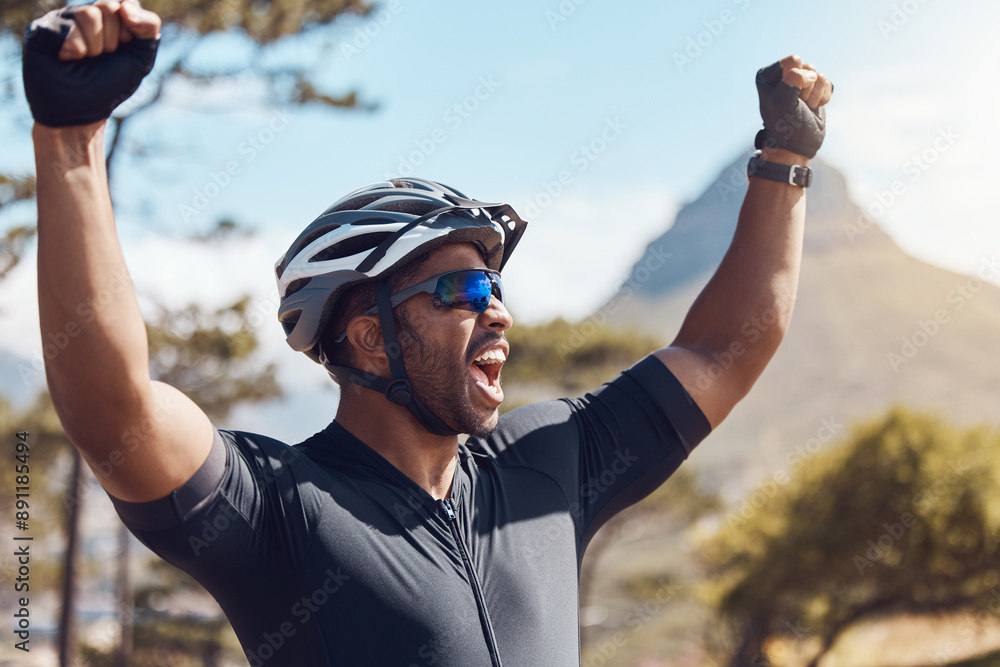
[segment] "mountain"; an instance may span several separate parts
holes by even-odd
[[[794,316],[786,340],[750,394],[691,458],[721,483],[728,480],[758,480],[789,468],[788,457],[797,450],[806,456],[846,432],[851,421],[879,415],[895,402],[940,413],[955,421],[1000,423],[1000,375],[996,371],[996,347],[1000,337],[1000,287],[932,266],[906,254],[850,200],[843,174],[819,160],[813,162],[814,182],[808,193],[803,265]],[[683,207],[669,230],[650,244],[621,291],[601,310],[612,324],[634,326],[672,341],[688,308],[719,263],[731,240],[746,187],[744,154],[722,172],[697,200]],[[985,277],[1000,278],[1000,252],[985,254],[980,269]]]

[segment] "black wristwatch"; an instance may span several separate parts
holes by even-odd
[[[759,177],[786,183],[804,188],[810,186],[812,182],[812,170],[808,167],[797,165],[788,165],[766,161],[761,158],[761,151],[757,151],[751,157],[747,166],[747,178]]]

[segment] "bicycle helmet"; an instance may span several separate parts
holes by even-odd
[[[400,356],[389,355],[392,382],[374,378],[355,369],[329,364],[317,343],[346,288],[367,282],[376,282],[377,306],[387,349],[399,349],[389,301],[388,276],[394,268],[447,242],[470,242],[478,246],[489,268],[501,271],[523,233],[526,224],[509,205],[472,200],[453,188],[426,179],[408,178],[376,183],[357,189],[336,202],[305,228],[275,265],[279,296],[278,318],[285,331],[287,344],[324,366],[336,381],[349,376],[354,383],[383,392],[390,401],[407,407],[432,432],[456,433],[413,398]]]

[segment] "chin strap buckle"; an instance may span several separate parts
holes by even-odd
[[[411,401],[413,397],[412,390],[407,379],[398,379],[389,383],[384,392],[387,399],[394,404],[401,406],[407,406]]]

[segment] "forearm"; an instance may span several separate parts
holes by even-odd
[[[116,232],[104,164],[103,145],[103,122],[90,125],[57,129],[36,125],[33,134],[36,156],[38,215],[38,275],[40,320],[50,392],[70,439],[80,446],[86,440],[111,440],[108,446],[116,444],[120,434],[101,432],[115,427],[122,415],[135,414],[149,387],[147,344],[144,325]]]
[[[37,123],[33,131],[36,160],[38,216],[38,273],[40,324],[49,390],[66,433],[96,473],[105,489],[122,500],[141,502],[164,496],[184,484],[206,459],[213,442],[213,427],[205,414],[177,389],[150,379],[145,327],[117,236],[105,168],[103,137],[105,121],[117,104],[130,95],[153,66],[161,18],[134,2],[122,3],[100,0],[64,14],[57,9],[32,23],[25,40],[23,69],[26,95]]]
[[[733,241],[715,274],[692,306],[673,345],[695,351],[721,365],[741,394],[749,390],[775,352],[789,324],[797,286],[801,255],[806,199],[804,188],[760,178],[752,178],[742,207]],[[785,151],[774,151],[765,158],[774,162],[805,164],[809,160]]]

